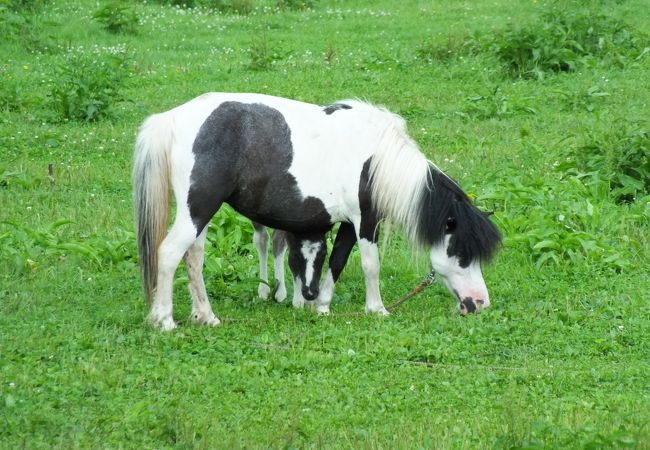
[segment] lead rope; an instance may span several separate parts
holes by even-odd
[[[406,302],[430,286],[435,282],[435,271],[432,269],[427,275],[422,282],[419,283],[412,291],[405,295],[397,301],[386,308],[389,312],[393,312],[403,305]],[[358,316],[365,315],[365,313],[357,312],[348,313],[332,314],[336,317],[345,316]],[[230,323],[237,322],[244,322],[250,319],[238,319],[222,318],[221,321]]]
[[[427,275],[423,281],[419,284],[410,292],[401,298],[397,301],[386,308],[389,312],[393,312],[403,305],[404,303],[412,298],[434,283],[435,281],[435,271],[432,269]],[[358,312],[351,312],[349,313],[343,313],[329,314],[335,317],[348,316],[359,316],[366,315],[366,313]]]
[[[435,281],[435,271],[432,269],[421,283],[414,288],[411,292],[404,296],[396,302],[386,308],[389,312],[393,312],[400,307],[407,301],[421,292],[428,287],[432,285]]]

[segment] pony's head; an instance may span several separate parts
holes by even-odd
[[[442,282],[458,300],[461,314],[477,312],[491,304],[481,270],[481,262],[489,260],[496,250],[502,238],[497,228],[491,221],[488,214],[480,211],[454,181],[431,165],[428,174],[428,179],[421,196],[422,208],[417,233],[418,240],[428,248],[432,268],[439,276]]]
[[[310,233],[308,236],[288,233],[287,237],[287,241],[289,249],[289,265],[294,277],[300,279],[301,285],[302,295],[305,300],[315,300],[319,294],[319,286],[323,267],[327,253],[327,245],[325,236],[325,232]]]

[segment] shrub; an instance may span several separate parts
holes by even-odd
[[[422,43],[416,50],[416,54],[417,58],[429,63],[436,62],[447,62],[455,59],[461,57],[473,55],[479,53],[481,49],[480,39],[478,35],[458,37],[449,34],[445,43],[441,43],[431,40]]]
[[[250,62],[248,67],[252,70],[267,70],[285,57],[278,50],[271,47],[266,33],[262,33],[253,40],[249,49]]]
[[[75,223],[67,219],[61,219],[54,222],[45,228],[35,229],[24,224],[7,221],[0,222],[1,229],[8,227],[12,232],[0,234],[0,249],[18,271],[36,270],[51,264],[52,258],[78,258],[85,261],[88,265],[101,268],[114,264],[135,264],[136,256],[133,232],[120,229],[113,230],[111,237],[94,235],[83,238],[76,237],[67,226]]]
[[[16,12],[32,12],[40,8],[44,4],[43,0],[2,0],[0,3],[0,9],[6,8],[7,9]]]
[[[593,11],[577,12],[554,7],[542,15],[536,23],[517,28],[511,27],[495,37],[492,43],[492,49],[513,76],[527,78],[543,78],[545,74],[571,71],[582,65],[598,60],[604,60],[608,63],[623,65],[628,61],[639,58],[646,53],[649,42],[648,37],[619,20]]]
[[[276,5],[279,9],[284,10],[286,9],[291,10],[307,10],[312,8],[316,5],[317,1],[315,0],[276,0]]]
[[[207,236],[205,266],[205,273],[212,278],[216,277],[222,280],[240,280],[244,278],[235,268],[231,262],[229,256],[251,254],[256,252],[252,242],[253,230],[250,220],[239,214],[225,205],[212,220]],[[255,269],[255,263],[249,269]]]
[[[520,112],[531,114],[536,114],[535,109],[522,103],[517,99],[512,99],[500,91],[499,85],[492,90],[484,95],[478,95],[467,98],[463,110],[457,113],[464,117],[474,117],[479,119],[504,118]]]
[[[26,47],[34,47],[37,42],[37,34],[35,30],[36,26],[33,19],[32,7],[20,7],[20,5],[12,6],[12,2],[8,2],[6,7],[0,0],[0,34],[3,40],[19,43]]]
[[[568,262],[588,261],[592,265],[603,269],[624,270],[634,266],[634,256],[628,247],[635,244],[625,234],[624,213],[611,204],[596,202],[578,177],[561,174],[557,176],[514,175],[506,178],[501,174],[500,181],[485,186],[486,192],[478,198],[479,202],[491,204],[491,209],[497,209],[496,218],[505,236],[507,246],[523,247],[538,266]]]
[[[243,15],[248,14],[254,9],[253,0],[158,0],[158,3],[172,5],[183,8],[191,8],[202,7],[223,12],[230,12]]]
[[[113,1],[106,4],[95,12],[94,19],[101,23],[105,29],[112,33],[135,33],[137,29],[139,19],[133,7],[119,1]]]
[[[597,186],[605,186],[616,203],[633,202],[637,197],[650,194],[650,137],[647,131],[640,127],[627,124],[617,124],[612,130],[597,136],[590,136],[586,142],[578,147],[566,149],[566,158],[559,168],[581,178],[588,185]]]
[[[119,49],[96,50],[92,52],[76,51],[68,51],[55,68],[56,77],[50,92],[51,103],[58,119],[63,120],[95,121],[101,118],[112,116],[111,107],[117,102],[121,100],[119,93],[119,84],[127,72],[127,63],[126,53]]]

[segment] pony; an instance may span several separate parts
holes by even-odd
[[[294,287],[292,303],[294,307],[301,308],[308,302],[313,301],[319,295],[319,286],[322,270],[327,252],[326,233],[317,233],[310,236],[298,235],[281,230],[272,229],[272,244],[274,268],[274,274],[277,288],[274,294],[275,301],[281,302],[286,298],[287,294],[284,271],[284,254],[289,247],[289,264],[294,280]],[[268,282],[268,257],[269,237],[266,228],[260,223],[252,222],[254,230],[253,239],[259,258],[259,272],[261,281],[258,286],[258,296],[263,299],[267,299],[271,292]]]
[[[148,117],[139,129],[134,152],[133,185],[137,243],[145,297],[151,305],[147,320],[154,326],[168,331],[174,328],[172,293],[173,276],[181,259],[185,260],[192,300],[192,322],[216,327],[220,322],[209,303],[202,272],[207,225],[224,202],[254,222],[309,238],[324,235],[336,222],[345,225],[338,251],[336,243],[316,301],[317,312],[328,313],[335,281],[336,260],[346,260],[352,238],[358,243],[365,284],[365,312],[387,315],[379,289],[379,254],[377,245],[380,221],[387,220],[400,226],[415,248],[427,252],[432,267],[463,308],[472,312],[491,305],[480,265],[492,257],[502,238],[496,226],[475,206],[461,188],[423,155],[407,132],[404,120],[386,109],[356,100],[346,100],[324,107],[294,100],[253,93],[207,93],[167,111]],[[167,231],[171,192],[175,198],[176,212],[172,227]]]

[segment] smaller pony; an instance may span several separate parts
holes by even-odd
[[[284,277],[284,254],[289,247],[289,265],[294,278],[293,306],[297,308],[303,307],[306,301],[314,301],[319,294],[319,286],[322,270],[327,252],[326,233],[296,234],[276,229],[272,230],[272,246],[274,265],[274,275],[277,286],[274,296],[276,301],[281,302],[286,298],[287,292]],[[271,292],[268,283],[268,254],[269,238],[267,230],[263,225],[253,221],[254,234],[253,242],[258,252],[261,282],[258,287],[258,294],[260,298],[267,299]]]

